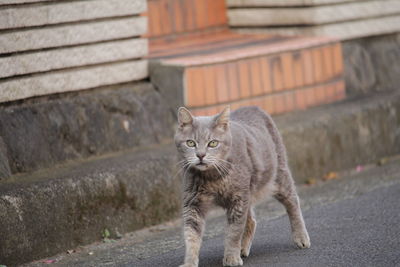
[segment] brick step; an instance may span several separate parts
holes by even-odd
[[[257,105],[272,114],[278,114],[289,111],[305,109],[309,107],[333,102],[345,98],[345,87],[343,79],[343,64],[341,45],[337,40],[325,37],[290,37],[271,35],[254,35],[233,33],[228,30],[222,30],[218,32],[205,33],[183,37],[179,42],[159,43],[150,43],[150,51],[149,56],[151,60],[150,73],[152,83],[156,85],[164,96],[176,107],[182,105],[189,107],[198,115],[208,115],[216,113],[229,103],[233,109],[248,105]]]

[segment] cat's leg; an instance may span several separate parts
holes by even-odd
[[[247,215],[246,224],[241,243],[241,256],[246,257],[250,256],[249,255],[251,246],[255,231],[256,227],[256,222],[254,214],[254,211],[252,207],[249,207]]]
[[[198,198],[194,199],[184,200],[183,211],[183,222],[185,246],[185,257],[184,264],[180,267],[197,267],[199,262],[199,253],[201,245],[202,239],[202,235],[204,230],[205,224],[205,217],[207,206]]]
[[[311,244],[309,236],[304,222],[297,192],[289,169],[287,169],[278,171],[278,175],[279,177],[278,181],[277,193],[275,194],[275,198],[282,203],[285,207],[289,217],[292,232],[292,236],[295,243],[299,248],[309,248]]]
[[[246,223],[247,213],[248,208],[247,201],[243,201],[243,199],[239,199],[232,202],[231,207],[227,210],[227,214],[228,224],[225,237],[225,247],[223,263],[224,266],[242,266],[243,262],[241,258],[241,244],[242,238]]]

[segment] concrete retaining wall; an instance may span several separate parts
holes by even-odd
[[[148,52],[147,40],[139,37],[147,31],[147,18],[139,15],[147,9],[146,0],[102,0],[80,1],[13,1],[0,2],[0,102],[4,102],[36,96],[71,91],[87,89],[105,85],[109,85],[140,80],[148,76],[147,61],[142,59]]]
[[[0,180],[15,174],[49,167],[66,161],[84,158],[145,145],[158,144],[169,138],[173,135],[174,118],[167,105],[161,96],[151,84],[142,82],[102,88],[75,93],[66,93],[54,96],[44,96],[23,101],[23,103],[11,103],[0,107],[0,160],[3,156],[4,161],[0,161]]]

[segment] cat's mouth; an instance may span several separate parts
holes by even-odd
[[[206,170],[208,168],[208,164],[207,164],[203,162],[200,162],[196,164],[195,167],[200,170],[203,171],[201,170]]]

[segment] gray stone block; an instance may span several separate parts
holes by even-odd
[[[146,56],[148,52],[148,44],[147,39],[142,39],[136,38],[134,39],[123,40],[89,45],[84,45],[76,47],[62,48],[56,50],[44,51],[12,55],[4,57],[0,57],[0,78],[10,77],[15,75],[19,75],[67,68],[119,61],[140,58]]]
[[[298,7],[294,8],[236,8],[228,11],[229,23],[233,27],[244,26],[259,26],[306,25],[316,25],[363,19],[368,18],[392,16],[400,13],[400,1],[396,0],[377,0],[373,1],[360,1],[340,4],[317,6]]]
[[[184,106],[185,100],[184,91],[185,93],[184,81],[183,77],[184,73],[184,66],[179,66],[165,65],[157,60],[152,60],[150,63],[150,76],[151,82],[163,96],[174,112],[180,107]]]
[[[339,23],[326,24],[310,26],[304,26],[272,27],[270,28],[266,27],[260,28],[262,27],[240,27],[236,28],[237,31],[245,33],[279,34],[286,35],[295,35],[318,36],[330,36],[338,38],[342,40],[348,40],[371,36],[382,35],[400,32],[400,15],[394,15],[390,16],[382,17],[364,19],[352,21],[347,21]]]
[[[8,29],[35,26],[47,25],[71,22],[92,20],[97,19],[101,19],[110,17],[129,16],[142,13],[146,10],[146,0],[95,0],[93,1],[81,1],[49,2],[39,5],[32,5],[24,6],[20,5],[16,7],[11,6],[0,10],[0,29]]]
[[[4,0],[2,1],[1,1],[0,5],[19,4],[30,3],[42,2],[52,1],[54,0]]]
[[[267,0],[269,1],[261,0],[226,0],[228,7],[274,7],[289,6],[287,7],[300,6],[321,5],[338,3],[353,2],[358,0]],[[19,0],[15,0],[13,1],[17,1]]]
[[[161,95],[148,83],[137,83],[79,92],[49,96],[0,105],[0,136],[3,140],[7,150],[8,163],[13,174],[45,168],[66,161],[88,157],[146,145],[161,143],[173,135],[173,116]]]
[[[4,143],[4,142],[0,135],[0,181],[11,176],[11,172],[8,160],[8,154],[6,146]]]
[[[377,92],[389,90],[400,90],[400,65],[397,63],[400,62],[400,34],[393,34],[391,35],[380,36],[361,39],[351,40],[343,42],[343,49],[345,68],[345,77],[347,94],[351,96],[364,95],[373,92]]]
[[[49,170],[44,170],[38,173],[20,177],[21,183],[0,183],[0,227],[2,234],[0,241],[0,262],[9,266],[41,258],[102,239],[103,229],[108,229],[114,238],[117,233],[123,233],[165,221],[177,217],[180,209],[180,177],[176,176],[176,159],[175,148],[169,145],[126,152],[112,157],[104,157],[100,159],[62,166]]]
[[[302,183],[308,178],[321,178],[327,172],[353,169],[358,165],[377,162],[383,157],[400,154],[400,91],[370,95],[360,99],[356,99],[321,107],[314,108],[301,113],[284,115],[275,118],[282,135],[288,151],[289,162],[294,176],[297,182]]]
[[[50,94],[94,88],[96,87],[115,84],[140,80],[148,77],[148,71],[147,60],[134,60],[126,62],[111,63],[103,65],[59,71],[12,79],[4,81],[0,81],[0,102],[5,102],[37,96]]]
[[[22,31],[17,31],[5,32],[0,35],[0,54],[31,50],[36,50],[46,48],[50,48],[82,44],[136,37],[145,33],[147,29],[147,17],[135,17],[121,18],[115,19],[103,20],[92,22],[83,22],[78,24],[62,25],[58,25],[53,27],[33,28]]]

